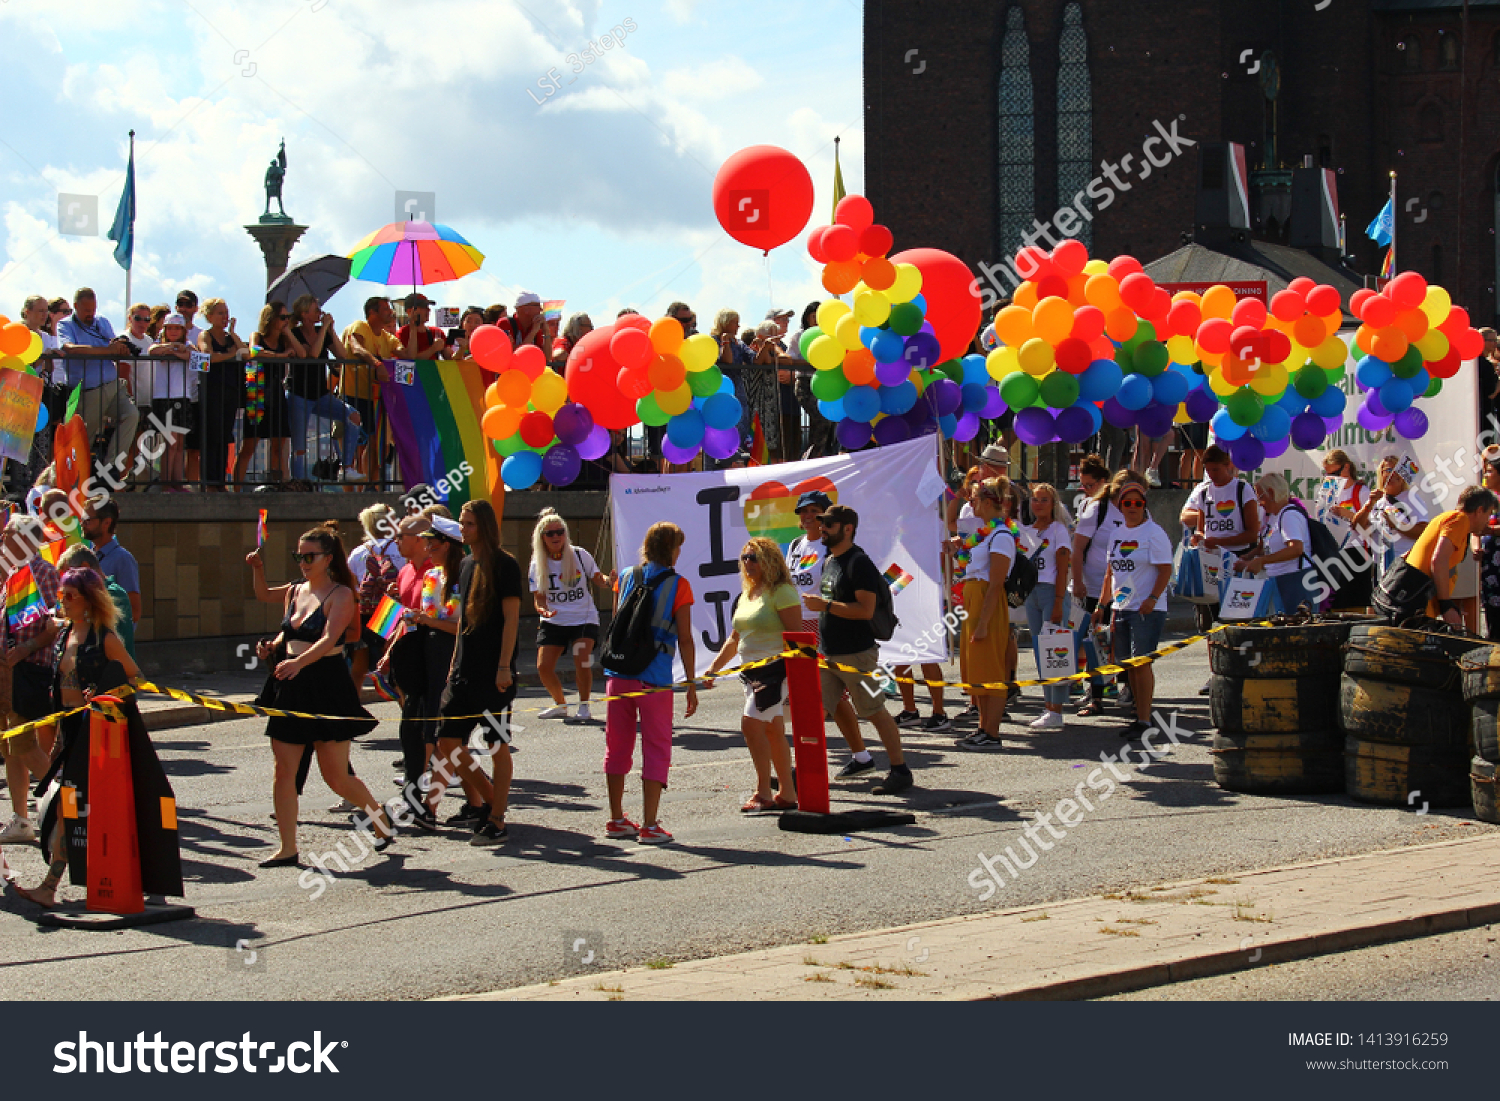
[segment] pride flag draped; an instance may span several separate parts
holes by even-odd
[[[41,594],[29,566],[25,566],[12,573],[6,580],[6,626],[12,633],[32,620],[47,613]]]
[[[455,511],[469,499],[490,500],[500,512],[503,502],[498,455],[488,447],[480,427],[486,382],[480,368],[473,362],[450,362],[416,361],[412,384],[387,384],[381,390],[406,489],[422,484],[437,487],[440,479],[451,485],[447,506]],[[473,473],[465,477],[460,466],[467,461]]]
[[[368,628],[388,640],[394,636],[400,624],[404,607],[388,596],[383,596],[368,623]]]

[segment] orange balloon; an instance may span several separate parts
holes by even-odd
[[[1225,382],[1238,386],[1249,385],[1255,377],[1251,365],[1232,352],[1224,353],[1221,369]]]
[[[1068,288],[1067,299],[1075,308],[1087,304],[1086,293],[1086,286],[1090,276],[1080,272],[1078,275],[1068,278],[1067,283]]]
[[[1197,293],[1189,290],[1185,290],[1174,293],[1171,297],[1172,304],[1182,301],[1189,301],[1200,307],[1201,314],[1202,297]]]
[[[1038,303],[1032,313],[1032,324],[1037,336],[1055,347],[1071,333],[1074,317],[1073,307],[1063,298],[1050,297]]]
[[[505,405],[523,409],[529,400],[533,382],[521,370],[513,368],[500,374],[493,386]]]
[[[867,385],[875,380],[875,361],[873,356],[869,356],[868,361],[864,358],[858,356],[857,352],[851,352],[845,359],[842,369],[845,377],[851,385]],[[868,355],[868,349],[859,349],[864,352]]]
[[[1107,317],[1123,305],[1119,293],[1119,283],[1107,273],[1088,277],[1085,287],[1086,301],[1104,311]]]
[[[863,282],[873,290],[886,290],[894,284],[896,277],[896,270],[893,264],[887,259],[883,257],[876,257],[865,260],[861,267]]]
[[[1014,305],[1022,307],[1029,311],[1035,307],[1038,301],[1035,282],[1025,281],[1018,285],[1012,296],[1012,301]]]
[[[1394,362],[1404,356],[1409,346],[1410,342],[1404,333],[1397,327],[1393,325],[1375,331],[1371,339],[1371,352],[1376,358],[1389,362]]]
[[[1220,367],[1227,353],[1217,353],[1205,351],[1200,348],[1195,348],[1201,362],[1207,367]]]
[[[1323,320],[1310,316],[1304,316],[1293,323],[1290,334],[1297,344],[1305,348],[1318,347],[1326,336]]]
[[[31,342],[31,331],[26,325],[18,323],[9,323],[0,328],[0,354],[11,356],[18,356],[27,350]]]
[[[1371,342],[1373,337],[1374,331],[1367,325],[1362,324],[1356,332],[1355,339],[1355,345],[1361,351],[1367,354],[1372,354]]]
[[[664,355],[656,357],[647,369],[647,375],[654,389],[663,392],[675,391],[685,382],[687,373],[685,365],[675,356]]]
[[[860,282],[862,267],[856,261],[834,261],[825,265],[821,283],[828,292],[836,295],[848,293]]]
[[[653,348],[659,355],[675,355],[685,339],[684,331],[680,322],[674,318],[664,317],[652,322],[649,333]]]
[[[1230,288],[1222,284],[1216,284],[1203,293],[1200,305],[1203,317],[1212,318],[1229,319],[1236,303],[1235,294]]]
[[[496,406],[487,410],[482,420],[482,428],[485,435],[489,438],[497,440],[507,439],[518,431],[525,409],[506,406]]]
[[[1343,324],[1342,312],[1336,309],[1334,312],[1322,318],[1325,330],[1324,341],[1337,335]]]
[[[1016,303],[1001,310],[995,320],[996,334],[1002,342],[1010,346],[1017,348],[1036,335],[1031,311]]]
[[[1110,338],[1117,341],[1125,341],[1130,339],[1135,333],[1138,327],[1138,320],[1134,312],[1127,307],[1120,305],[1106,312],[1106,322],[1105,331]],[[1110,278],[1106,276],[1097,276],[1093,279]]]
[[[485,405],[487,409],[505,405],[504,400],[497,387],[497,383],[492,383],[485,389]]]
[[[1421,339],[1427,331],[1430,325],[1430,321],[1426,314],[1420,309],[1412,309],[1398,312],[1395,321],[1395,325],[1407,338],[1409,342]]]

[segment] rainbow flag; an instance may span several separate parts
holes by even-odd
[[[258,512],[258,518],[256,528],[257,549],[263,548],[266,541],[267,531],[268,509],[260,509]]]
[[[387,594],[381,600],[368,623],[368,628],[388,640],[394,636],[401,623],[401,617],[405,609]]]
[[[893,563],[888,567],[883,576],[889,586],[893,597],[901,592],[913,581],[914,577],[897,564]]]
[[[566,300],[545,300],[542,304],[542,308],[544,320],[561,320],[563,308]]]
[[[1394,248],[1388,249],[1383,262],[1380,274],[1380,278],[1389,279],[1393,276],[1393,258]]]
[[[402,478],[407,491],[419,484],[435,485],[440,478],[457,483],[448,497],[447,506],[455,511],[469,499],[489,500],[502,513],[504,497],[498,453],[486,445],[478,417],[485,408],[485,384],[479,366],[471,361],[462,362],[417,360],[411,385],[393,384],[381,387],[381,395],[399,461]],[[464,477],[459,466],[466,461],[474,473]]]
[[[6,621],[8,629],[14,632],[31,621],[47,613],[41,595],[30,568],[26,566],[12,573],[6,580]]]

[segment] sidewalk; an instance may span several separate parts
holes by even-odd
[[[714,959],[597,973],[545,985],[504,990],[457,1000],[626,1000],[1085,999],[1415,936],[1500,922],[1500,885],[1489,880],[1500,857],[1500,837],[1488,836],[1137,889],[1126,892],[850,935]]]

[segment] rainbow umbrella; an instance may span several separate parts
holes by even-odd
[[[390,224],[362,239],[350,255],[352,279],[379,283],[390,286],[407,285],[412,287],[455,280],[478,270],[484,258],[482,254],[448,226],[412,220]]]

